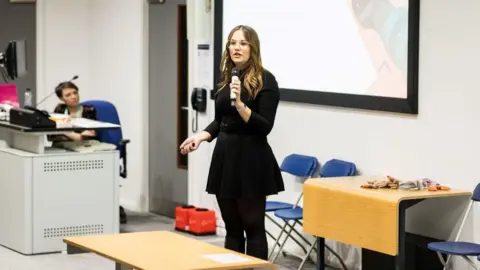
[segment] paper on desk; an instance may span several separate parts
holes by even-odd
[[[203,257],[214,261],[220,263],[226,264],[233,263],[239,263],[252,261],[249,259],[235,254],[227,253],[222,253],[220,254],[209,254],[203,255]]]
[[[117,127],[118,125],[113,124],[105,122],[101,122],[88,119],[84,118],[73,118],[72,121],[73,126],[84,128],[102,128],[113,127]]]

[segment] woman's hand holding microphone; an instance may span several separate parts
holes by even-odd
[[[238,109],[244,107],[244,105],[242,101],[241,100],[241,82],[238,78],[237,76],[234,76],[229,86],[230,86],[230,91],[235,94],[234,106]]]

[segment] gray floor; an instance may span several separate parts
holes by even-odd
[[[114,264],[108,260],[92,254],[69,255],[63,254],[51,254],[45,255],[25,256],[0,246],[0,270],[36,270],[40,269],[57,270],[82,270],[86,269],[105,270],[110,270],[114,269]],[[173,222],[171,219],[150,214],[129,213],[129,223],[121,226],[121,232],[151,231],[160,230],[172,230],[173,226]],[[300,262],[294,258],[284,257],[280,256],[277,262],[281,266],[279,270],[296,269]],[[223,238],[215,236],[209,236],[196,238],[210,243],[221,246],[223,245]],[[316,269],[313,264],[307,263],[303,269],[308,270]]]

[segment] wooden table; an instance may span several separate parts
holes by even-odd
[[[401,270],[405,269],[405,214],[406,209],[425,199],[442,197],[471,196],[471,192],[453,189],[449,191],[430,191],[426,190],[414,191],[387,189],[365,189],[360,187],[369,180],[382,179],[384,177],[366,176],[356,176],[354,177],[320,178],[307,180],[304,185],[304,223],[303,227],[305,232],[318,237],[317,247],[319,258],[319,269],[324,269],[324,248],[325,238],[338,241],[395,257],[396,269]]]
[[[270,262],[234,252],[229,250],[169,231],[155,231],[153,232],[146,232],[130,233],[66,238],[64,241],[67,245],[67,254],[74,254],[91,252],[112,260],[116,262],[116,270],[133,268],[140,270],[165,270],[222,269],[269,268],[274,269],[278,268]],[[233,257],[237,262],[231,262]]]

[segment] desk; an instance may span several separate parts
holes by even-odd
[[[396,269],[405,270],[405,215],[406,209],[425,199],[442,197],[471,196],[471,192],[453,189],[449,191],[438,191],[434,192],[426,190],[414,191],[383,189],[366,189],[359,187],[369,180],[382,179],[382,177],[362,176],[354,177],[311,179],[304,183],[304,232],[318,237],[319,261],[319,269],[323,269],[324,257],[323,259],[324,242],[326,238],[396,257],[395,258]]]
[[[119,160],[118,151],[108,151],[88,153],[80,153],[57,149],[50,149],[45,146],[45,136],[81,129],[95,129],[118,128],[118,126],[105,127],[104,123],[99,123],[99,127],[55,129],[34,129],[13,125],[5,121],[0,121],[0,141],[5,141],[0,147],[0,162],[2,170],[0,176],[0,245],[24,254],[36,254],[63,251],[66,247],[62,239],[67,236],[115,233],[119,231]]]
[[[68,246],[66,251],[70,254],[74,254],[88,252],[92,252],[101,256],[116,261],[116,270],[134,268],[140,270],[156,270],[160,269],[171,270],[204,270],[209,269],[213,270],[234,269],[257,268],[265,268],[278,269],[272,262],[265,261],[242,254],[237,253],[229,250],[169,231],[156,231],[152,232],[144,232],[82,237],[74,237],[63,239]],[[221,255],[219,254],[232,255],[244,260],[244,262],[219,262],[205,257],[205,255]]]
[[[73,119],[85,125],[83,126],[76,126],[61,128],[35,128],[35,129],[12,124],[7,121],[0,121],[0,140],[4,140],[6,144],[12,148],[19,149],[38,154],[43,154],[45,150],[45,135],[50,135],[59,134],[76,131],[94,130],[98,131],[112,129],[120,129],[119,125],[86,119]]]

